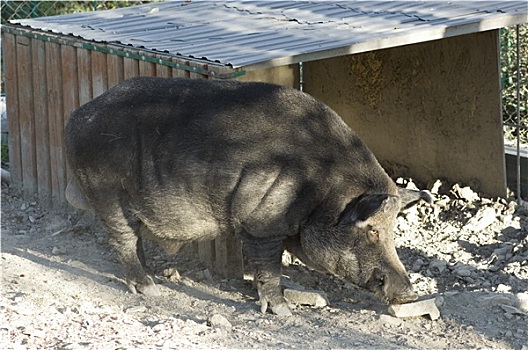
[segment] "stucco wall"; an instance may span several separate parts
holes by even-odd
[[[306,63],[304,71],[305,91],[328,104],[352,127],[367,144],[390,174],[394,176],[410,176],[424,183],[440,178],[472,185],[485,194],[493,196],[505,195],[505,178],[499,82],[498,41],[497,31],[484,32],[429,42]]]

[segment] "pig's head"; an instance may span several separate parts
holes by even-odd
[[[392,303],[404,303],[417,299],[406,271],[397,254],[393,236],[393,231],[397,215],[401,208],[421,198],[429,200],[426,193],[400,191],[400,196],[385,194],[364,194],[351,201],[342,212],[334,227],[319,227],[316,232],[301,235],[301,246],[307,260],[307,264],[312,264],[316,268],[325,270],[347,281],[371,291],[383,300]]]

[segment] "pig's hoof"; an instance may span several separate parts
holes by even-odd
[[[292,313],[290,309],[287,305],[286,303],[280,303],[274,306],[269,304],[266,298],[261,298],[261,312],[265,314],[269,306],[271,310],[275,315],[282,316],[292,316]]]
[[[274,306],[271,307],[272,312],[278,316],[282,316],[287,317],[292,316],[292,313],[290,309],[287,305],[288,304],[282,303],[284,304],[281,304]]]
[[[136,290],[140,293],[146,296],[160,296],[161,294],[158,287],[154,284],[142,285],[138,284],[137,286],[136,284]]]
[[[160,296],[160,292],[158,288],[154,283],[151,277],[149,275],[146,280],[146,283],[140,283],[128,281],[127,282],[128,287],[131,292],[131,293],[136,294],[140,293],[146,296]]]

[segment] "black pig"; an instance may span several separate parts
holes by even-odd
[[[424,195],[400,191],[356,134],[326,105],[299,91],[271,84],[160,78],[135,78],[123,82],[73,112],[65,130],[66,155],[73,177],[66,191],[68,199],[73,206],[93,209],[108,230],[109,240],[124,267],[128,286],[133,293],[156,294],[158,289],[146,272],[141,237],[145,232],[164,246],[173,247],[192,241],[211,239],[220,234],[240,235],[248,258],[256,267],[256,283],[264,311],[268,306],[278,315],[291,315],[280,289],[281,255],[286,248],[307,264],[369,289],[388,302],[403,302],[415,299],[411,284],[396,251],[393,238],[395,219],[401,207]]]

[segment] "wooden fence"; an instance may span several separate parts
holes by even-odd
[[[5,84],[9,131],[9,154],[12,183],[23,190],[26,196],[37,196],[40,204],[62,208],[66,201],[64,193],[69,176],[63,145],[63,129],[72,111],[101,94],[121,81],[136,76],[184,77],[193,79],[232,78],[240,74],[228,67],[212,65],[135,50],[125,47],[90,43],[77,38],[59,36],[49,33],[36,32],[15,26],[6,25],[2,29],[2,37],[5,74]],[[195,245],[198,255],[205,264],[224,276],[242,277],[243,265],[240,240],[236,237],[220,237],[213,241],[201,242]]]

